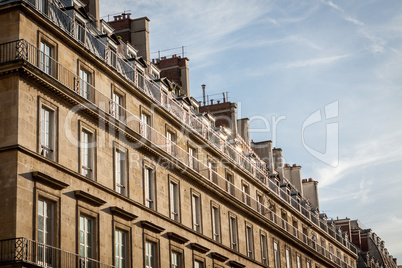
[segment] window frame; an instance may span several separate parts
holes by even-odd
[[[96,166],[97,160],[96,161],[97,151],[97,147],[96,130],[80,120],[79,123],[79,173],[89,179],[96,180],[96,170],[97,170]],[[85,167],[90,169],[91,173],[91,175],[90,176],[86,176],[83,171],[84,166],[83,165],[83,132],[86,132],[91,135],[91,140],[89,144],[89,151],[90,157],[89,161],[90,163],[89,167]]]
[[[286,264],[286,268],[292,268],[292,260],[291,251],[289,247],[285,247],[285,256]]]
[[[142,171],[143,170],[143,177],[144,201],[144,205],[148,208],[157,211],[157,192],[156,173],[155,166],[149,162],[145,160],[144,159]],[[149,199],[149,198],[148,194],[152,194],[152,199]],[[147,173],[149,170],[149,175],[147,179]],[[151,205],[148,205],[147,202],[150,202]],[[149,185],[150,182],[153,185]]]
[[[160,266],[160,240],[146,234],[144,234],[143,245],[144,267],[147,268],[159,268]],[[147,261],[147,244],[149,244],[154,246],[154,267],[150,266],[147,266],[146,259]]]
[[[227,169],[225,169],[226,188],[226,190],[230,195],[234,196],[235,194],[234,174],[234,173],[230,171]]]
[[[98,219],[98,215],[94,216],[93,212],[85,211],[80,211],[78,212],[77,223],[77,254],[78,255],[83,258],[87,259],[88,258],[92,259],[97,260],[98,250],[97,235],[98,237],[98,225],[97,227]],[[81,246],[80,236],[81,230],[81,218],[85,218],[90,220],[92,223],[92,235],[91,246],[92,252],[91,256],[83,256],[80,254]],[[86,245],[86,243],[83,244]]]
[[[221,227],[221,223],[220,206],[217,204],[211,201],[211,221],[212,229],[211,227],[212,235],[212,239],[217,242],[220,243],[222,243]]]
[[[140,105],[140,135],[146,139],[151,140],[151,131],[147,128],[152,128],[153,126],[153,116],[152,112],[147,109],[142,105]],[[150,122],[145,122],[144,123],[143,118],[147,118],[149,121]]]
[[[184,250],[177,247],[171,245],[170,248],[170,267],[173,268],[182,268],[185,266],[184,257]],[[175,267],[174,265],[173,267],[173,257],[174,253],[177,257],[178,264],[177,262]]]
[[[188,166],[192,169],[197,171],[199,170],[198,159],[198,153],[197,146],[193,144],[188,141],[187,147],[188,159]],[[190,151],[194,152],[191,155]]]
[[[115,266],[115,267],[119,267],[116,264],[116,231],[124,232],[126,236],[125,255],[126,256],[125,260],[126,268],[131,267],[131,256],[132,232],[132,228],[128,225],[122,223],[116,220],[116,219],[113,215],[113,262]]]
[[[301,255],[300,254],[296,254],[296,268],[302,268],[302,262]]]
[[[251,206],[251,201],[250,190],[250,186],[247,182],[243,181],[242,182],[242,199],[243,203],[249,206]]]
[[[238,227],[238,219],[236,215],[230,212],[228,213],[229,223],[229,228],[230,244],[230,248],[233,250],[238,252],[239,250],[239,246]],[[232,241],[235,239],[237,241]]]
[[[280,252],[280,246],[278,241],[274,239],[273,241],[273,245],[274,261],[274,268],[279,268],[281,267]]]
[[[114,144],[113,153],[114,173],[114,190],[118,193],[123,195],[129,197],[129,172],[128,149],[125,148],[115,141]],[[124,154],[124,167],[122,168],[118,163],[117,159],[119,154],[121,157],[121,154]],[[117,185],[118,183],[118,177],[117,175],[119,166],[121,170],[120,173],[121,175],[121,171],[124,171],[124,176],[120,177],[119,181],[121,186]],[[117,189],[121,188],[125,189],[122,192]]]
[[[77,67],[78,73],[77,75],[78,79],[78,86],[77,93],[82,97],[92,102],[94,102],[95,98],[95,73],[94,69],[80,60],[78,60],[78,69]],[[86,74],[87,74],[89,81],[84,80],[81,74],[82,72]],[[89,89],[89,94],[88,92]]]
[[[38,129],[38,153],[46,158],[58,162],[58,121],[58,107],[55,105],[39,97],[38,108],[38,125],[37,123]],[[42,116],[42,110],[46,110],[50,112],[49,119],[51,115],[51,121],[49,130],[50,142],[53,148],[49,147],[45,150],[51,150],[51,155],[49,156],[44,155],[44,151],[42,151],[42,146],[48,147],[42,144],[42,137],[43,139],[42,128],[43,123]]]
[[[169,186],[169,214],[171,219],[175,221],[180,223],[181,221],[181,212],[180,210],[181,206],[180,187],[180,181],[174,178],[170,175],[169,174],[168,184],[169,182],[168,188]],[[176,187],[176,192],[177,196],[173,196],[172,190],[172,186]],[[178,211],[173,211],[173,209],[177,210]],[[177,216],[172,216],[175,215]]]
[[[254,248],[254,240],[253,225],[250,223],[246,221],[245,222],[245,230],[246,248],[246,254],[249,258],[254,259],[255,255]]]
[[[168,125],[166,125],[165,129],[166,147],[166,152],[174,156],[176,155],[176,148],[175,148],[177,141],[178,137],[177,132],[174,128]]]
[[[202,234],[203,233],[202,214],[202,203],[201,194],[192,189],[191,190],[191,200],[192,220],[192,229],[197,232]],[[195,211],[197,207],[195,202],[195,198],[193,197],[196,197],[198,201],[198,211]],[[199,223],[195,223],[196,218],[198,218],[199,222]],[[196,224],[198,224],[199,227],[196,227]]]
[[[260,231],[260,239],[261,257],[261,263],[266,266],[268,266],[268,240],[267,233],[266,233],[261,230]]]
[[[37,43],[38,51],[38,68],[47,74],[53,77],[57,78],[58,74],[57,70],[58,52],[58,43],[56,42],[47,35],[44,33],[40,31],[38,31],[38,39]],[[41,56],[43,52],[41,49],[41,43],[43,43],[47,45],[51,50],[51,55],[49,56],[50,60],[50,65],[49,72],[46,72],[46,71],[42,69],[41,64],[42,64],[41,60]]]
[[[111,100],[110,111],[113,117],[118,120],[125,122],[126,120],[126,94],[121,90],[114,85],[112,85],[111,96]],[[116,97],[114,96],[119,96],[121,103],[117,103],[115,99]]]

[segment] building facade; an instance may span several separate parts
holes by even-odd
[[[374,232],[369,228],[363,227],[359,220],[352,220],[348,218],[340,219],[334,220],[335,225],[340,227],[344,233],[345,231],[351,239],[358,250],[357,268],[365,268],[369,267],[376,268],[384,267],[397,268],[397,259],[393,257],[385,246],[385,242]]]
[[[113,25],[99,19],[99,5],[97,1],[62,0],[0,0],[0,190],[0,266],[11,267],[283,267],[356,267],[357,249],[349,240],[349,236],[319,212],[316,180],[301,180],[300,166],[283,165],[281,148],[272,148],[270,141],[254,143],[247,139],[247,120],[236,121],[233,103],[223,103],[231,109],[227,119],[232,125],[217,124],[211,107],[197,103],[189,94],[188,77],[174,84],[183,90],[172,90],[171,80],[159,76],[161,71],[149,58],[148,18],[128,19],[133,34],[114,33]],[[186,70],[182,68],[179,75],[187,75]],[[124,36],[132,38],[129,43]]]

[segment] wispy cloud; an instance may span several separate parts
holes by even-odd
[[[325,167],[317,169],[314,176],[319,179],[321,187],[327,187],[344,179],[351,173],[359,169],[369,166],[374,166],[393,162],[402,161],[402,131],[399,130],[376,138],[375,140],[364,141],[356,145],[352,148],[348,148],[342,152],[340,157],[339,166],[335,168],[331,167]]]
[[[283,68],[287,69],[294,68],[307,67],[311,67],[319,65],[325,65],[330,64],[344,58],[348,57],[350,55],[338,55],[336,56],[325,57],[310,59],[304,60],[287,63],[283,65]]]

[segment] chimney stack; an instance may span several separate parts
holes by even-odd
[[[303,196],[309,200],[311,204],[311,206],[317,208],[319,211],[319,206],[318,189],[317,184],[318,186],[318,181],[315,181],[311,178],[309,178],[308,181],[303,180],[302,186],[303,190]]]

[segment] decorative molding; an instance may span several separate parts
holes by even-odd
[[[228,258],[228,257],[225,256],[217,252],[212,252],[211,255],[212,258],[218,261],[223,262],[229,259]]]
[[[113,215],[118,216],[126,220],[131,221],[137,218],[138,216],[129,212],[128,212],[123,209],[116,206],[111,206],[110,209]]]
[[[188,239],[173,232],[168,232],[167,234],[168,238],[180,244],[183,244],[189,241]]]
[[[236,268],[242,268],[246,267],[246,266],[240,263],[233,260],[228,262],[229,266]]]
[[[32,171],[32,176],[35,181],[38,181],[52,188],[57,190],[61,190],[69,186],[69,184],[63,182],[52,177],[48,175],[38,171],[34,171],[33,173]]]
[[[192,243],[190,244],[192,248],[192,249],[199,252],[203,254],[207,253],[210,249],[197,243]]]
[[[75,192],[74,190],[75,195],[77,198],[78,199],[90,204],[91,204],[98,207],[106,203],[107,202],[103,200],[88,193],[80,190],[76,190]]]
[[[144,220],[142,221],[141,222],[141,226],[146,229],[155,233],[160,233],[165,230],[165,229],[149,221]]]

